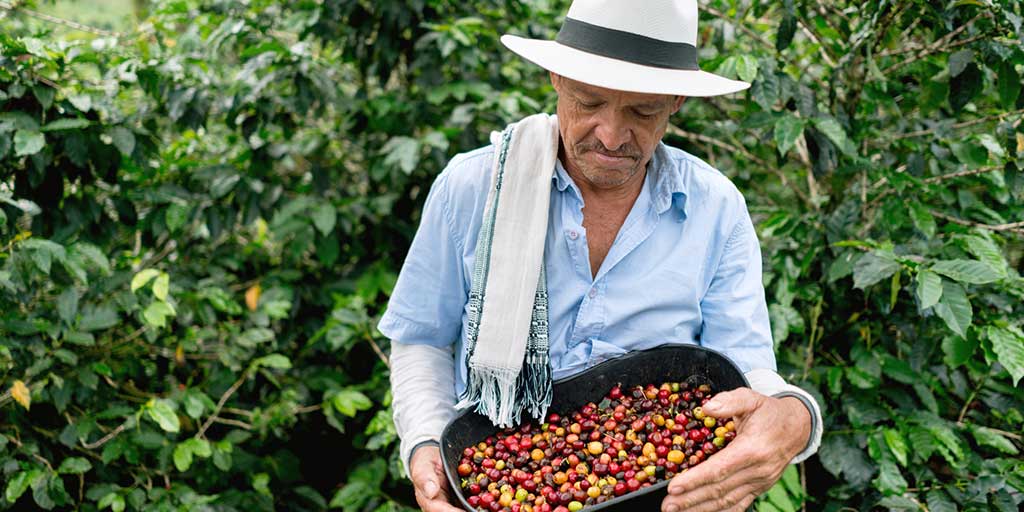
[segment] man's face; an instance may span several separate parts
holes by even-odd
[[[590,85],[551,73],[552,84],[558,94],[557,111],[565,166],[576,176],[584,178],[593,188],[612,189],[623,185],[643,170],[665,132],[669,116],[678,110],[685,98],[680,96],[623,92]]]

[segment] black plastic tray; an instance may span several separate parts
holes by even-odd
[[[725,391],[749,385],[739,368],[727,357],[713,350],[694,345],[673,344],[642,351],[635,351],[604,362],[573,376],[553,382],[553,399],[549,412],[561,414],[577,409],[590,402],[598,403],[613,386],[620,383],[625,387],[670,381],[681,381],[692,377],[712,386],[715,392]],[[470,511],[474,510],[465,499],[460,488],[460,479],[456,471],[464,448],[477,443],[499,431],[485,416],[467,410],[452,419],[443,431],[441,439],[441,456],[450,488],[450,500],[453,505]],[[667,494],[667,480],[651,486],[585,509],[589,511],[616,511],[659,510],[663,499]]]

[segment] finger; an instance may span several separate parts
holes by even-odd
[[[740,483],[737,487],[733,487],[737,482],[728,481],[709,488],[702,488],[697,491],[680,496],[669,496],[673,501],[662,506],[664,510],[674,505],[679,512],[719,512],[732,509],[743,502],[748,496],[757,496],[759,484],[751,482]]]
[[[760,462],[759,457],[753,456],[755,452],[751,446],[752,442],[740,436],[716,454],[700,464],[672,478],[668,487],[668,493],[676,495],[686,493],[703,486],[713,485],[735,475],[744,473],[746,469]]]
[[[746,388],[741,388],[730,391],[719,393],[702,406],[703,412],[719,418],[742,416],[756,409],[764,398],[765,396]]]
[[[463,512],[463,511],[449,504],[446,497],[445,493],[435,499],[429,499],[425,497],[418,491],[416,491],[416,495],[417,503],[424,512]]]

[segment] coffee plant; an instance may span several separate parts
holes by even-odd
[[[416,504],[398,458],[387,383],[389,342],[374,329],[413,235],[428,187],[452,155],[486,144],[488,132],[530,113],[553,110],[555,96],[543,71],[505,51],[497,39],[504,33],[553,38],[569,3],[564,0],[451,0],[290,2],[210,0],[150,1],[130,31],[92,30],[38,14],[36,2],[0,3],[0,508],[60,510],[408,510]],[[741,187],[758,226],[780,374],[815,394],[824,409],[826,433],[818,456],[788,471],[756,506],[757,510],[1018,510],[1024,498],[1024,330],[1024,93],[1024,8],[1014,0],[904,1],[701,1],[701,68],[753,82],[751,90],[728,97],[688,100],[673,121],[665,141],[710,161]]]

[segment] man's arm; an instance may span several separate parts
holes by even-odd
[[[392,341],[390,358],[393,418],[400,441],[400,456],[414,485],[417,502],[425,512],[450,512],[458,510],[448,504],[448,491],[438,446],[441,434],[448,421],[455,415],[454,364],[451,345],[440,347],[421,344],[406,344]]]
[[[673,478],[662,506],[663,512],[743,510],[777,481],[788,464],[803,459],[815,452],[821,435],[820,412],[811,395],[785,383],[775,372],[774,352],[762,282],[760,249],[752,223],[743,205],[727,241],[708,290],[700,304],[704,320],[701,339],[704,345],[724,352],[745,370],[752,389],[743,388],[719,394],[703,407],[707,413],[719,418],[732,417],[737,424],[737,437],[723,450],[703,463]]]

